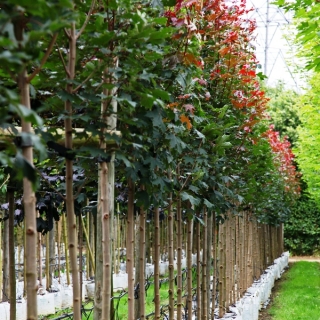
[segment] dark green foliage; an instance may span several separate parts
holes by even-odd
[[[285,224],[284,234],[285,238],[285,248],[295,255],[310,255],[319,253],[320,245],[320,211],[317,205],[313,200],[306,196],[302,196],[292,208],[290,218]]]

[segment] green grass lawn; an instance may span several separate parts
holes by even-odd
[[[272,316],[272,320],[320,320],[320,263],[314,262],[308,262],[302,261],[294,263],[285,276],[285,279],[281,285],[279,290],[274,298],[273,303],[268,313]]]
[[[121,298],[118,306],[118,300],[115,300],[116,319],[127,319],[128,309],[127,300],[127,294]],[[154,293],[154,287],[152,283],[147,291],[146,300],[146,315],[154,311],[154,301],[153,303],[154,296],[153,291]],[[170,283],[166,282],[161,285],[160,292],[160,301],[162,306],[168,304],[169,299],[169,295],[168,291]],[[62,310],[53,315],[47,317],[44,319],[52,319],[56,318],[61,315],[72,312],[71,308]],[[83,320],[90,320],[94,318],[92,314],[89,318],[85,316],[82,317]],[[89,308],[92,307],[93,303],[88,303],[85,308]],[[115,296],[119,295],[119,293],[114,293]]]

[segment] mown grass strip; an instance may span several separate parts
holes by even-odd
[[[268,313],[272,316],[272,320],[320,320],[320,263],[316,262],[309,262],[301,261],[293,264],[287,273],[283,282],[280,286],[280,288],[273,300],[273,303]]]

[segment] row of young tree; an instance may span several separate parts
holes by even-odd
[[[293,252],[297,254],[318,254],[320,244],[318,240],[320,232],[318,219],[320,207],[319,196],[319,163],[317,154],[319,149],[319,130],[318,126],[319,112],[319,88],[318,84],[319,76],[319,49],[317,41],[319,29],[318,19],[320,6],[317,1],[305,1],[303,0],[290,3],[280,0],[277,4],[286,10],[291,10],[294,18],[292,28],[294,37],[292,40],[298,56],[304,64],[301,68],[307,79],[304,83],[303,93],[300,95],[294,94],[286,100],[291,102],[290,111],[284,112],[288,120],[281,125],[290,129],[284,133],[289,135],[293,144],[293,150],[296,156],[296,161],[301,172],[303,195],[293,208],[291,217],[285,228],[286,240],[286,246]]]
[[[81,319],[80,281],[78,271],[76,214],[81,215],[81,207],[97,199],[95,282],[96,286],[95,319],[110,319],[113,257],[111,250],[115,207],[126,216],[126,261],[128,276],[128,319],[134,319],[135,211],[140,208],[140,242],[143,253],[143,213],[150,208],[154,216],[154,283],[158,284],[159,238],[160,211],[168,217],[169,255],[172,263],[172,225],[175,215],[177,222],[178,277],[181,272],[182,233],[180,229],[183,209],[188,226],[194,221],[201,221],[206,226],[205,215],[215,217],[214,222],[222,225],[229,215],[247,212],[253,221],[278,226],[287,218],[290,206],[300,192],[289,142],[280,138],[266,119],[267,99],[258,82],[265,77],[257,69],[257,62],[251,45],[255,24],[248,17],[245,1],[226,2],[218,0],[200,1],[108,1],[25,1],[5,0],[0,4],[1,82],[1,163],[6,168],[4,176],[17,181],[23,179],[23,187],[12,181],[17,196],[22,189],[23,213],[25,222],[27,319],[37,319],[36,297],[37,287],[37,215],[40,199],[48,192],[56,196],[42,213],[47,227],[52,224],[52,208],[62,203],[67,214],[68,241],[73,288],[73,310],[75,320]],[[155,318],[160,319],[159,288],[155,284]],[[181,290],[177,289],[178,310],[181,310]],[[212,240],[214,228],[208,228]]]

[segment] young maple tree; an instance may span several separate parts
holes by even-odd
[[[296,172],[296,168],[293,163],[294,159],[294,155],[290,147],[291,145],[286,136],[281,140],[280,137],[279,132],[274,131],[274,125],[270,125],[269,130],[266,131],[265,134],[268,139],[271,149],[274,155],[275,162],[275,166],[278,168],[279,172],[283,178],[285,191],[289,192],[293,195],[298,196],[300,192],[300,187],[298,181],[298,173]]]

